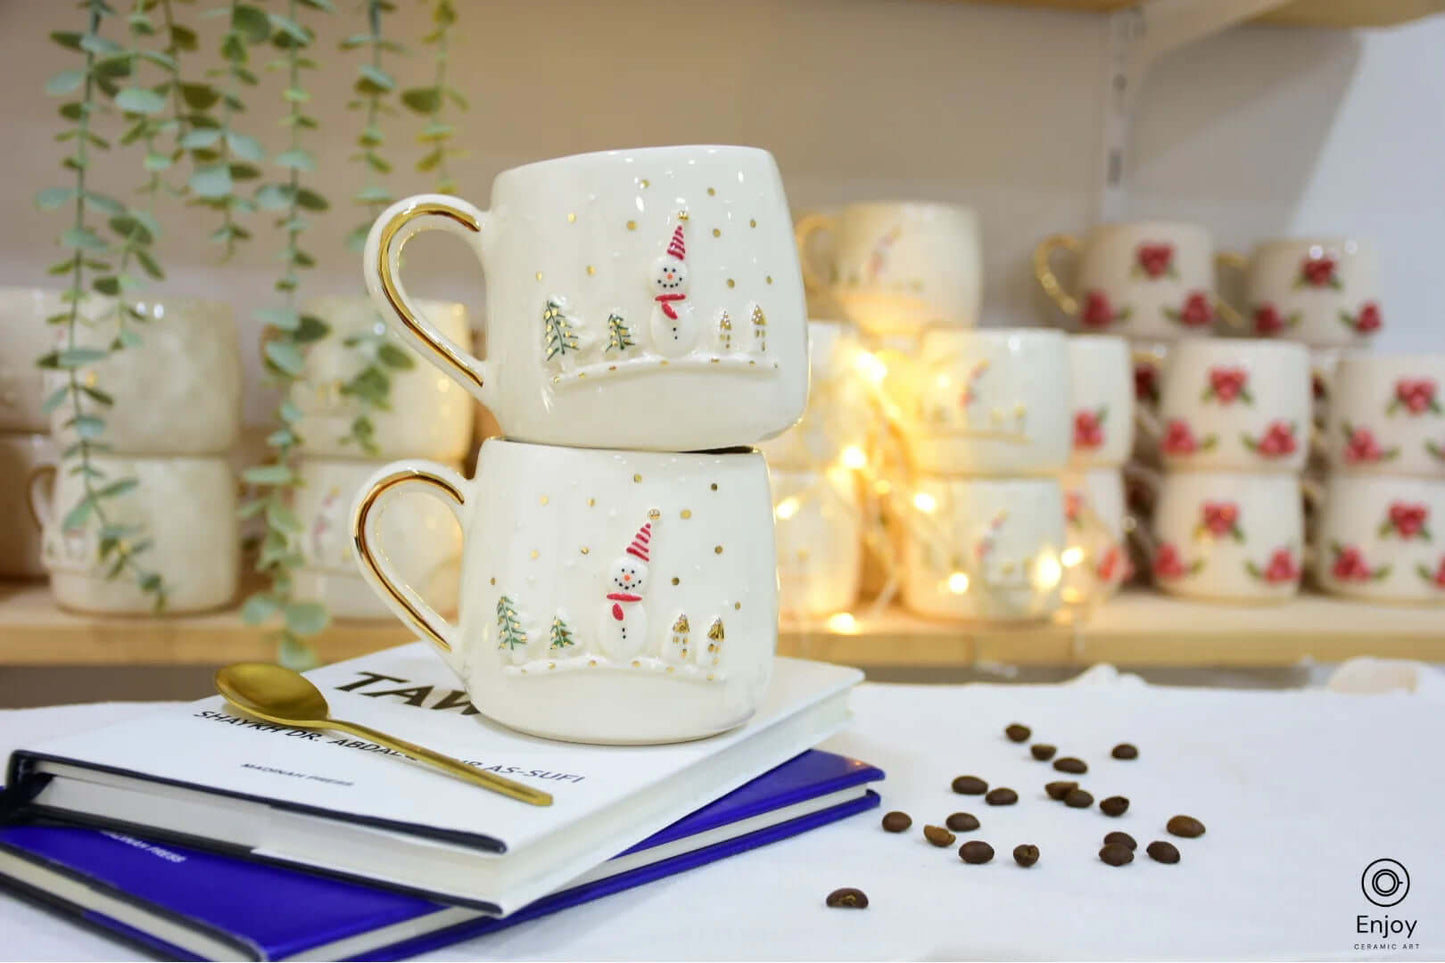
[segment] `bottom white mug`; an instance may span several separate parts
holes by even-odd
[[[1319,586],[1331,593],[1373,600],[1445,604],[1445,481],[1409,477],[1336,474],[1329,480],[1317,518],[1314,569]]]
[[[2,433],[0,437],[0,579],[30,579],[44,576],[46,571],[42,561],[42,535],[39,521],[33,514],[27,501],[28,481],[37,470],[56,461],[55,449],[49,435],[40,433]]]

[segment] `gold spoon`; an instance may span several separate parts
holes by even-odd
[[[554,800],[550,794],[489,772],[485,772],[446,755],[385,734],[366,726],[331,718],[325,697],[315,685],[298,672],[274,664],[253,662],[231,664],[216,671],[215,682],[218,691],[237,709],[270,723],[301,729],[320,730],[330,729],[346,731],[401,753],[416,761],[427,763],[456,777],[490,790],[536,806],[550,806]]]

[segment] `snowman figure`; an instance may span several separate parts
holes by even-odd
[[[604,652],[610,659],[626,662],[636,658],[644,648],[647,638],[647,619],[642,603],[642,594],[648,574],[649,546],[651,535],[651,522],[646,522],[639,530],[624,554],[613,564],[599,638]]]
[[[687,299],[687,277],[683,226],[679,224],[675,229],[666,254],[657,261],[651,282],[655,301],[650,324],[652,349],[664,358],[676,358],[687,354],[696,342],[699,332],[692,308]]]

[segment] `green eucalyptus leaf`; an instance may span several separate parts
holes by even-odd
[[[293,340],[299,343],[310,343],[323,339],[330,331],[330,326],[318,317],[309,314],[300,316],[300,322],[293,336]]]
[[[86,33],[80,38],[79,45],[82,50],[101,56],[105,56],[123,51],[120,44],[94,33]]]
[[[273,464],[252,467],[245,469],[242,476],[245,481],[253,485],[282,486],[293,484],[294,476],[290,468],[285,465]]]
[[[88,228],[72,226],[63,232],[60,239],[62,246],[90,250],[104,250],[107,246],[106,242]]]
[[[36,196],[36,204],[39,209],[48,211],[56,209],[68,203],[77,196],[77,189],[69,187],[52,187],[40,191]]]
[[[82,528],[93,512],[96,507],[96,502],[92,497],[86,496],[65,514],[61,523],[62,531],[74,532]]]
[[[87,190],[84,194],[86,203],[109,215],[115,216],[124,214],[127,208],[122,202],[107,195]]]
[[[352,196],[355,201],[362,204],[384,204],[389,203],[394,199],[391,190],[383,185],[369,185]]]
[[[302,528],[301,522],[297,516],[290,508],[280,501],[271,501],[266,508],[266,516],[268,524],[272,529],[289,532],[299,532]]]
[[[304,369],[304,357],[297,345],[287,341],[270,341],[265,344],[264,349],[265,358],[277,369],[286,374],[294,377],[300,375]]]
[[[469,110],[469,103],[465,96],[458,90],[448,86],[445,91],[446,95],[460,110],[465,111]]]
[[[443,159],[443,150],[440,148],[436,148],[417,161],[415,169],[419,172],[426,173],[434,170],[439,167]]]
[[[390,343],[382,343],[378,349],[377,356],[379,361],[387,367],[398,370],[407,370],[413,368],[415,364],[413,357],[398,346]]]
[[[59,106],[57,110],[61,117],[67,120],[76,121],[90,112],[90,105],[80,102],[68,102]]]
[[[303,637],[317,634],[326,628],[329,623],[329,616],[324,606],[316,602],[292,602],[285,606],[285,622],[289,631]]]
[[[190,28],[179,24],[171,24],[169,29],[170,43],[175,49],[190,52],[198,49],[198,40],[196,32]]]
[[[143,166],[147,171],[154,172],[158,172],[166,170],[173,166],[173,160],[169,155],[152,152],[148,152],[143,161]]]
[[[82,385],[81,390],[88,396],[97,402],[106,406],[112,406],[114,403],[114,398],[110,395],[102,390],[89,385]]]
[[[131,87],[120,91],[116,98],[117,105],[123,110],[131,113],[144,114],[155,114],[163,112],[167,106],[167,99],[153,90],[143,88]]]
[[[246,4],[237,4],[232,7],[231,29],[249,43],[256,44],[266,41],[271,34],[271,22],[266,12],[259,7]]]
[[[343,39],[338,46],[342,50],[349,50],[364,46],[370,45],[373,41],[372,35],[368,33],[354,34]]]
[[[228,131],[224,134],[226,143],[233,154],[243,160],[259,162],[264,159],[265,153],[259,141],[254,137],[233,131]]]
[[[134,255],[147,275],[155,280],[164,279],[165,275],[161,267],[152,255],[144,249],[138,249],[134,251]]]
[[[234,180],[253,180],[259,178],[261,174],[260,169],[248,163],[234,162],[229,163],[230,174]]]
[[[263,308],[254,312],[254,317],[262,324],[286,331],[294,331],[300,326],[301,320],[299,312],[295,308],[285,307],[278,308]]]
[[[363,79],[376,89],[385,92],[393,90],[396,86],[394,78],[388,73],[380,68],[370,64],[363,64],[360,68],[360,73]]]
[[[73,428],[79,438],[87,440],[93,440],[103,435],[105,428],[105,421],[97,416],[84,414],[75,416],[65,422],[63,426]]]
[[[418,141],[424,143],[443,141],[455,133],[455,128],[451,125],[441,122],[431,122],[418,135]]]
[[[81,40],[83,35],[79,32],[69,31],[52,31],[49,35],[53,41],[65,48],[78,51],[81,50]]]
[[[289,207],[292,192],[288,185],[272,184],[267,184],[258,189],[255,195],[256,204],[263,210],[272,211],[282,210]]]
[[[208,148],[218,143],[223,138],[223,131],[213,128],[199,128],[187,132],[180,140],[179,146],[186,149]]]
[[[193,173],[189,181],[190,190],[200,198],[216,198],[228,195],[234,189],[230,170],[226,164],[214,164],[199,168]]]
[[[277,165],[285,168],[308,172],[315,170],[315,161],[313,156],[303,148],[296,147],[283,152],[275,156],[274,161]]]
[[[43,412],[47,414],[55,410],[65,401],[69,394],[70,390],[68,385],[54,389],[45,399],[42,406]]]
[[[138,479],[131,477],[118,480],[110,483],[97,491],[96,495],[103,498],[121,495],[138,487]]]
[[[85,79],[85,72],[81,70],[65,70],[51,77],[46,83],[45,92],[50,95],[64,95],[77,89]]]
[[[181,83],[181,89],[182,97],[188,107],[197,111],[204,111],[214,105],[220,98],[219,92],[209,83]]]
[[[118,278],[114,276],[97,277],[92,283],[92,288],[99,293],[109,296],[116,296],[120,291],[120,282]]]
[[[78,369],[105,359],[109,352],[103,349],[87,347],[62,348],[56,352],[56,361],[54,366],[63,370],[71,370]]]
[[[326,12],[334,12],[335,9],[330,0],[299,0],[300,3],[310,8]]]
[[[403,104],[415,112],[428,115],[436,111],[440,104],[440,95],[436,87],[421,87],[408,89],[402,92],[401,97]]]
[[[312,35],[304,26],[285,16],[273,13],[269,15],[270,26],[277,34],[286,36],[300,45],[305,45],[311,41]]]
[[[259,625],[264,623],[274,616],[279,609],[279,605],[276,599],[264,592],[257,592],[246,598],[241,608],[241,615],[244,622],[249,625]]]
[[[299,188],[296,193],[296,204],[303,209],[313,211],[326,211],[329,207],[329,202],[321,195],[315,191],[307,188]]]
[[[169,54],[165,52],[156,50],[142,50],[138,52],[140,57],[168,71],[173,72],[177,70],[178,66],[174,58]]]
[[[302,410],[293,402],[286,400],[281,403],[278,409],[278,414],[282,421],[289,425],[293,425],[299,422],[304,416]]]

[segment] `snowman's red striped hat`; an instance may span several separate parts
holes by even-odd
[[[666,253],[680,261],[685,260],[685,245],[683,227],[679,224],[675,229],[670,243]]]
[[[651,521],[643,524],[626,550],[626,552],[638,558],[644,562],[650,562],[649,547],[651,535]]]

